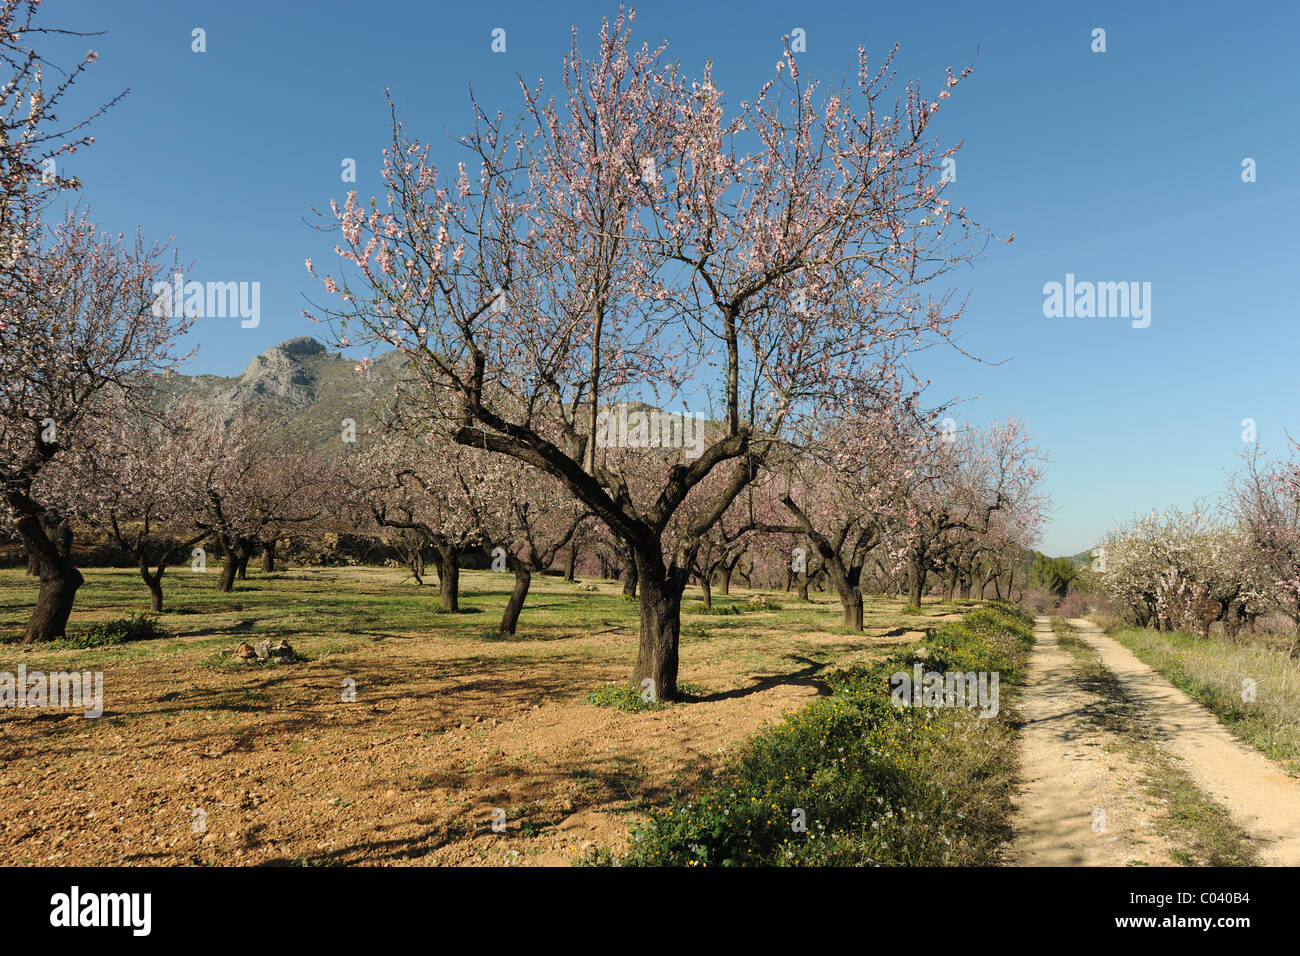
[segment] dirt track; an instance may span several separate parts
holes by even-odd
[[[1112,865],[1169,863],[1169,843],[1154,830],[1158,811],[1140,785],[1141,771],[1118,735],[1088,717],[1099,700],[1071,667],[1071,656],[1060,646],[1046,618],[1039,618],[1022,710],[1026,722],[1022,742],[1022,789],[1008,862],[1021,865]],[[1237,740],[1205,709],[1087,620],[1071,620],[1076,636],[1094,649],[1129,699],[1140,704],[1142,722],[1150,727],[1161,748],[1176,758],[1198,789],[1221,805],[1247,835],[1264,865],[1300,865],[1300,781],[1287,777],[1278,766]]]

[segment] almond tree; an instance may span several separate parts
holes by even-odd
[[[731,109],[708,68],[693,82],[657,48],[631,46],[629,14],[603,27],[595,57],[584,59],[576,38],[565,62],[562,102],[524,85],[522,113],[512,118],[474,102],[475,129],[460,140],[466,155],[455,176],[443,178],[425,146],[395,119],[384,166],[385,196],[335,206],[344,274],[321,279],[343,302],[333,313],[344,335],[402,349],[420,379],[422,413],[450,420],[457,442],[513,457],[551,475],[625,543],[637,568],[642,623],[633,686],[651,686],[662,700],[676,697],[680,602],[701,539],[755,476],[775,447],[815,430],[809,424],[849,406],[917,348],[945,338],[962,308],[934,280],[974,251],[965,212],[949,206],[939,166],[951,154],[929,138],[928,127],[959,78],[950,72],[932,100],[910,84],[900,99],[890,92],[893,53],[873,68],[861,50],[856,81],[824,94],[803,81],[788,49],[771,81]],[[701,447],[678,455],[657,493],[638,503],[620,473],[600,459],[593,441],[601,408],[634,399],[661,407],[692,406],[720,424]],[[664,533],[690,493],[717,469],[724,475],[711,501],[670,545]],[[497,389],[518,399],[508,406],[494,399]]]
[[[824,426],[824,433],[809,445],[822,453],[802,456],[783,471],[780,480],[784,487],[776,492],[788,524],[766,524],[765,531],[791,533],[805,538],[813,548],[843,606],[847,629],[863,631],[862,573],[884,541],[888,521],[897,506],[917,450],[916,394],[903,397],[898,387],[881,391],[876,409],[869,413],[850,414]]]
[[[172,419],[175,435],[184,437],[171,466],[178,471],[176,507],[189,527],[211,539],[224,558],[216,586],[217,592],[231,592],[238,568],[247,562],[262,537],[279,536],[291,527],[304,528],[326,519],[341,497],[336,475],[328,462],[251,409],[239,409],[229,414],[193,400],[178,402],[165,413]]]
[[[59,170],[64,157],[93,142],[84,127],[118,98],[75,123],[62,122],[56,114],[75,82],[96,58],[92,51],[69,70],[53,66],[31,44],[46,34],[82,35],[35,24],[36,0],[0,1],[0,199],[0,523],[18,532],[40,583],[36,606],[24,632],[24,642],[62,637],[82,576],[72,561],[70,529],[60,514],[60,502],[37,489],[38,478],[51,461],[83,440],[82,425],[99,392],[112,385],[139,390],[145,375],[173,366],[172,343],[185,320],[153,313],[151,291],[163,250],[142,240],[101,235],[88,217],[73,210],[53,228],[43,223],[42,213],[59,194],[80,184]],[[45,81],[46,69],[63,77],[56,84]]]
[[[592,517],[558,484],[536,470],[506,458],[505,465],[497,464],[500,474],[497,499],[476,515],[485,538],[494,545],[494,571],[502,560],[506,569],[514,574],[515,584],[504,610],[499,632],[508,636],[516,633],[519,618],[529,591],[532,573],[550,569],[562,551],[568,551],[571,544]]]
[[[75,517],[108,532],[119,548],[133,559],[151,596],[151,610],[163,611],[162,578],[168,566],[180,558],[189,558],[191,549],[209,536],[207,531],[194,532],[183,505],[184,484],[179,467],[190,447],[178,423],[146,406],[131,402],[119,390],[102,395],[94,416],[85,421],[85,441],[54,459],[38,480],[41,488],[57,489]]]
[[[1022,422],[1010,417],[983,429],[968,426],[955,432],[930,432],[928,448],[910,471],[897,506],[892,509],[884,547],[901,557],[907,574],[908,607],[919,608],[928,575],[943,568],[952,549],[971,537],[989,534],[996,513],[1017,510],[1033,513],[1043,508],[1041,487],[1043,456]]]
[[[349,465],[347,473],[352,496],[376,526],[387,531],[416,536],[424,548],[433,548],[443,609],[451,613],[459,613],[459,566],[462,556],[489,543],[484,518],[503,505],[503,495],[514,488],[501,473],[501,464],[485,453],[450,442],[437,429],[414,435],[393,426],[372,438],[367,448]]]
[[[68,536],[55,540],[49,533],[51,507],[64,512],[56,488],[36,484],[43,469],[59,455],[88,441],[84,427],[99,394],[114,386],[136,399],[150,386],[150,376],[179,361],[172,351],[174,339],[187,323],[153,310],[152,283],[160,274],[161,246],[100,234],[87,217],[74,211],[23,257],[27,283],[40,294],[5,300],[0,316],[0,487],[3,491],[6,518],[22,537],[40,580],[40,592],[23,640],[50,640],[62,635],[83,577],[73,564]]]
[[[1291,440],[1291,457],[1275,462],[1267,462],[1257,447],[1247,458],[1243,468],[1232,480],[1229,495],[1229,506],[1247,545],[1245,558],[1249,563],[1259,596],[1291,619],[1296,628],[1297,641],[1293,648],[1300,648],[1300,453],[1300,445]]]

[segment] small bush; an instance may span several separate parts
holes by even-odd
[[[69,629],[66,638],[49,643],[51,647],[82,649],[169,637],[173,635],[160,625],[156,615],[142,613],[125,618]]]
[[[710,607],[702,602],[693,602],[686,606],[685,612],[691,614],[716,615],[738,615],[743,613],[741,606],[733,604],[717,605]]]
[[[599,850],[589,862],[622,865],[990,865],[1005,834],[1014,778],[1013,724],[1004,714],[987,720],[967,708],[896,708],[890,698],[890,675],[919,661],[928,670],[952,669],[998,671],[1008,691],[1022,673],[1032,641],[1032,618],[1012,605],[984,606],[929,634],[923,657],[919,648],[829,674],[832,696],[817,699],[751,739],[734,764],[700,795],[651,812],[650,819],[634,831],[633,848],[619,858]]]
[[[612,707],[629,712],[637,712],[649,710],[658,710],[668,706],[667,702],[657,700],[651,701],[643,700],[640,692],[627,684],[611,683],[595,689],[586,696],[585,701],[600,706]],[[680,693],[692,696],[700,696],[707,692],[701,685],[679,681],[677,686]]]

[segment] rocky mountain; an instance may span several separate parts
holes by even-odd
[[[401,378],[405,361],[396,350],[375,357],[366,373],[358,372],[356,361],[329,350],[316,339],[307,336],[290,339],[253,358],[241,376],[168,374],[161,383],[161,400],[165,403],[181,397],[195,398],[228,413],[245,406],[264,411],[268,421],[287,418],[315,445],[338,442],[343,419],[353,419],[359,434],[375,420],[376,402],[392,392],[392,385]]]

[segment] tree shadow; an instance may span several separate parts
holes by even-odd
[[[829,666],[828,662],[821,662],[796,655],[786,655],[783,659],[790,660],[808,665],[802,668],[786,674],[777,674],[753,678],[751,686],[732,690],[702,695],[682,694],[682,700],[694,703],[704,703],[743,698],[781,686],[806,686],[816,689],[818,696],[830,696],[831,688],[825,681],[817,679],[815,675]]]

